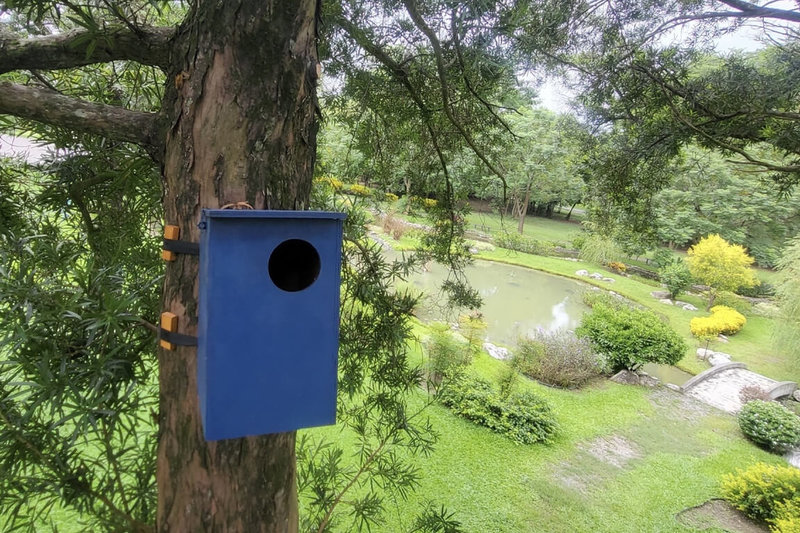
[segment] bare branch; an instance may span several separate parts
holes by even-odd
[[[800,22],[800,12],[793,10],[787,10],[761,6],[742,0],[718,0],[722,3],[739,11],[729,15],[733,17],[739,17],[744,16],[754,18],[768,18],[784,20],[792,22]]]
[[[21,69],[63,69],[116,60],[130,60],[146,65],[156,66],[164,68],[168,66],[170,50],[170,41],[174,34],[174,28],[146,27],[138,28],[134,31],[128,27],[117,26],[107,28],[99,32],[91,32],[84,30],[75,30],[60,34],[22,39],[5,37],[0,38],[0,74]]]
[[[448,83],[441,45],[435,33],[427,24],[417,9],[416,0],[404,0],[404,4],[409,15],[416,26],[425,34],[432,46],[436,60],[437,68],[440,84],[443,107],[446,115],[450,121],[456,128],[472,150],[487,167],[493,173],[502,181],[504,190],[504,200],[506,195],[507,185],[505,174],[486,157],[482,150],[478,148],[471,136],[454,114],[450,103]]]
[[[130,110],[120,107],[88,102],[74,97],[66,96],[48,89],[27,86],[9,82],[0,82],[0,114],[6,114],[78,131],[100,135],[112,139],[134,143],[147,148],[158,148],[162,142],[157,132],[158,114]]]

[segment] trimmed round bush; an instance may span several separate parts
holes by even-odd
[[[759,520],[771,522],[780,517],[788,520],[797,507],[789,502],[796,502],[800,495],[800,470],[789,466],[779,466],[761,462],[753,465],[744,471],[739,470],[736,474],[729,474],[723,477],[720,488],[723,497],[735,507],[750,517]]]
[[[714,337],[721,333],[727,335],[731,335],[740,331],[746,323],[746,317],[731,307],[718,305],[711,308],[711,315],[707,317],[695,317],[690,322],[690,330],[693,335],[699,338]]]
[[[437,396],[440,402],[461,417],[505,435],[514,441],[523,444],[531,444],[541,442],[550,442],[559,428],[553,411],[546,400],[530,392],[517,393],[504,397],[487,381],[477,378],[463,378],[446,384]]]
[[[635,309],[624,306],[611,306],[599,303],[593,307],[592,313],[584,315],[580,327],[575,331],[579,336],[588,338],[597,352],[604,356],[610,371],[614,372],[625,369],[635,370],[647,363],[676,364],[686,352],[687,346],[681,337],[652,312]]]
[[[775,452],[782,453],[800,444],[800,419],[794,414],[783,406],[775,402],[758,400],[753,400],[744,405],[738,416],[739,424],[742,431],[751,441],[762,447]]]

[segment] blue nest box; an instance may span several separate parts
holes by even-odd
[[[198,389],[205,439],[214,440],[281,432],[335,423],[341,250],[343,213],[294,211],[204,210],[200,251],[198,362]]]

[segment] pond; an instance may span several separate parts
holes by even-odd
[[[478,260],[464,270],[474,289],[478,290],[483,300],[481,311],[488,326],[484,337],[489,342],[506,346],[513,349],[519,338],[534,334],[537,330],[552,331],[563,329],[573,330],[580,324],[581,316],[590,309],[582,301],[582,292],[591,289],[588,285],[566,278],[522,267],[495,262]],[[455,318],[446,308],[444,298],[438,291],[447,274],[447,269],[440,264],[428,263],[428,270],[417,274],[410,280],[412,285],[427,294],[424,302],[416,312],[417,317],[426,322],[434,320],[453,322]],[[693,376],[673,366],[649,364],[642,369],[665,382],[681,385]]]
[[[589,288],[584,284],[565,278],[522,267],[487,261],[477,261],[466,268],[465,273],[473,287],[478,290],[483,300],[482,312],[487,323],[486,341],[511,347],[515,346],[518,338],[531,335],[538,330],[551,331],[562,329],[576,329],[583,314],[589,309],[582,301],[581,293]],[[441,265],[430,263],[428,271],[417,274],[412,280],[412,284],[423,291],[427,296],[423,304],[416,314],[423,321],[438,320],[453,321],[455,317],[447,313],[443,296],[438,291],[447,274],[447,269]]]

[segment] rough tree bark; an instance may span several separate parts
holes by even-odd
[[[0,73],[16,69],[67,68],[112,60],[131,60],[162,67],[169,75],[161,113],[145,113],[90,102],[35,87],[0,82],[0,112],[142,145],[163,166],[165,222],[181,227],[181,239],[197,242],[202,208],[218,208],[228,203],[247,202],[257,209],[307,209],[315,158],[318,106],[315,92],[319,66],[316,46],[317,0],[229,0],[222,2],[199,0],[178,30],[153,28],[101,29],[92,36],[99,44],[89,56],[85,32],[78,30],[61,35],[30,39],[0,38]],[[231,531],[236,532],[297,531],[298,521],[294,432],[206,443],[202,433],[196,384],[196,348],[159,352],[160,391],[157,530],[163,532]],[[183,256],[166,266],[162,308],[178,315],[180,332],[197,335],[197,257]]]
[[[315,89],[318,72],[315,0],[277,0],[258,2],[240,0],[223,2],[202,1],[177,32],[164,106],[168,121],[163,162],[165,222],[180,226],[182,239],[199,241],[198,225],[202,208],[217,208],[232,202],[247,202],[257,209],[303,209],[307,207],[315,158],[317,103]],[[196,388],[196,348],[180,348],[174,352],[162,351],[159,355],[161,404],[158,467],[158,531],[296,531],[298,526],[294,432],[206,443],[202,435]],[[182,256],[167,267],[162,308],[178,315],[181,333],[196,334],[198,263],[196,257]]]

